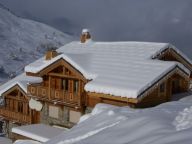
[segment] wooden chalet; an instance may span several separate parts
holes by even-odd
[[[95,105],[99,103],[103,103],[121,106],[128,106],[136,108],[142,108],[154,106],[166,102],[171,101],[175,94],[181,93],[189,91],[189,88],[192,69],[192,62],[185,55],[172,45],[167,43],[137,42],[95,42],[91,40],[91,36],[87,30],[84,30],[81,37],[81,41],[72,42],[60,48],[56,51],[48,51],[44,57],[32,63],[25,67],[26,76],[43,79],[40,83],[28,82],[26,93],[24,93],[17,85],[11,90],[6,91],[4,94],[5,101],[10,109],[10,110],[16,110],[21,115],[17,121],[23,121],[27,123],[41,123],[58,126],[71,127],[78,122],[82,114],[90,112]],[[40,115],[36,115],[35,121],[29,118],[34,114],[26,104],[32,102],[31,108],[39,107],[38,103],[42,104],[42,108],[36,108],[40,111]],[[9,110],[8,115],[10,120],[16,119],[14,114]],[[16,108],[11,107],[13,102],[9,100],[11,98],[17,101],[15,106]],[[0,108],[2,114],[5,118],[4,114],[7,108]],[[26,108],[21,108],[20,103],[22,97],[22,106]],[[24,114],[30,117],[23,117]]]
[[[11,138],[12,136],[11,129],[18,126],[23,125],[31,124],[35,123],[39,123],[39,112],[38,112],[35,110],[30,109],[29,105],[29,101],[30,99],[27,95],[26,86],[26,84],[29,80],[31,83],[37,80],[38,79],[31,78],[25,75],[26,74],[21,74],[21,75],[11,80],[0,87],[1,101],[0,113],[1,121],[3,121],[3,130],[6,135]]]
[[[70,127],[75,123],[77,123],[81,115],[89,111],[98,103],[104,103],[121,106],[142,107],[151,107],[171,100],[174,94],[185,92],[189,91],[189,85],[192,68],[192,63],[186,56],[173,46],[171,44],[163,43],[133,42],[97,42],[91,41],[91,37],[88,31],[83,31],[81,38],[81,42],[72,42],[60,48],[56,51],[51,51],[47,52],[46,56],[25,67],[26,74],[30,76],[42,77],[44,82],[37,84],[28,84],[28,95],[40,101],[45,105],[42,113],[41,120],[52,125],[61,125]]]

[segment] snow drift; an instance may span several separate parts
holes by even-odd
[[[128,107],[121,107],[111,106],[104,104],[98,104],[95,108],[91,114],[82,117],[78,125],[72,128],[70,131],[62,133],[46,143],[47,144],[73,144],[71,143],[80,144],[97,144],[101,143],[108,144],[167,144],[179,144],[183,143],[187,144],[191,144],[192,138],[192,112],[191,101],[185,100],[175,102],[171,102],[160,105],[154,108],[144,109],[132,109]]]

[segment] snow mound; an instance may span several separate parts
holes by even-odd
[[[94,109],[93,109],[91,113],[84,115],[81,117],[78,123],[80,123],[86,120],[95,115],[97,115],[103,112],[104,111],[105,111],[110,110],[109,113],[108,111],[108,115],[113,115],[114,113],[112,110],[109,109],[112,109],[117,107],[112,105],[106,104],[99,103],[101,104],[97,104]]]
[[[118,107],[102,104],[97,105],[87,120],[80,123],[68,131],[64,132],[44,144],[73,144],[71,143],[80,144],[101,144],[99,143],[108,144],[169,144],[179,144],[183,143],[187,144],[191,144],[192,138],[192,129],[188,128],[192,125],[190,124],[187,125],[187,129],[180,131],[176,130],[173,121],[176,117],[177,122],[186,122],[191,123],[191,117],[192,107],[191,103],[179,101],[176,101],[163,104],[153,108],[135,110],[128,107]],[[178,118],[178,114],[183,111],[180,118]]]
[[[180,111],[177,117],[176,116],[174,123],[173,123],[175,126],[177,131],[179,131],[191,128],[192,126],[192,106],[188,108],[185,108],[181,113]]]

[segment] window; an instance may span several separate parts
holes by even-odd
[[[6,109],[9,109],[10,107],[10,103],[9,99],[5,99],[6,107]]]
[[[23,113],[23,103],[22,102],[18,102],[18,112]]]
[[[36,90],[35,87],[31,87],[31,94],[35,94]]]
[[[180,80],[178,79],[174,79],[172,82],[172,92],[173,94],[181,92],[180,91]]]
[[[49,106],[49,117],[55,118],[59,118],[59,108],[55,106]]]
[[[78,94],[79,85],[78,87],[79,84],[77,80],[75,80],[73,84],[74,85],[73,88],[73,92],[76,94]]]
[[[78,123],[79,120],[81,116],[81,113],[76,111],[70,110],[69,115],[69,121],[73,123]]]
[[[62,85],[63,90],[68,91],[68,80],[64,79],[63,78]]]
[[[160,93],[164,93],[165,91],[165,83],[162,83],[160,86]]]

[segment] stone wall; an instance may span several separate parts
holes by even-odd
[[[51,117],[49,113],[49,106],[51,106],[47,103],[46,102],[41,112],[40,117],[40,123],[42,123],[50,125],[56,125],[65,127],[70,128],[75,125],[74,124],[74,123],[69,122],[69,108],[64,106],[53,105],[53,107],[58,107],[58,118]]]

